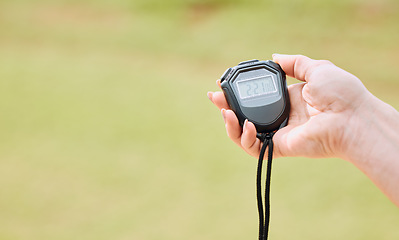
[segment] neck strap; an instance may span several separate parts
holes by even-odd
[[[273,151],[273,140],[272,140],[274,133],[263,133],[257,135],[263,143],[260,153],[258,162],[257,171],[257,178],[256,182],[257,194],[257,200],[259,219],[259,240],[267,240],[268,236],[270,216],[270,188],[271,174]],[[265,210],[263,210],[262,191],[261,183],[262,179],[262,165],[267,146],[269,147],[268,152],[268,157],[266,174],[265,191]]]

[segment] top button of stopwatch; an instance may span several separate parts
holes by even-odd
[[[252,60],[244,61],[239,63],[238,65],[249,65],[260,61],[256,59],[254,59]]]
[[[254,64],[259,62],[259,60],[255,59],[251,60],[245,61],[239,63],[238,65],[241,66],[249,65]],[[232,70],[232,68],[228,68],[223,74],[221,78],[220,79],[221,83],[222,82],[228,77]]]
[[[221,78],[220,79],[221,83],[222,82],[226,79],[230,72],[231,72],[232,68],[228,68],[223,74]]]

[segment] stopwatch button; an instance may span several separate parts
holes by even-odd
[[[222,83],[224,81],[229,74],[231,72],[232,68],[230,68],[226,70],[222,76],[220,80]]]
[[[254,63],[259,62],[259,60],[255,59],[251,60],[245,61],[239,63],[238,65],[248,65]]]

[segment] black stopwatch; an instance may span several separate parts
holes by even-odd
[[[271,172],[273,153],[273,137],[275,131],[287,125],[290,108],[290,104],[286,80],[286,75],[279,65],[272,61],[268,61],[250,60],[251,61],[240,62],[237,66],[227,69],[221,78],[221,87],[228,103],[230,107],[235,113],[242,127],[246,118],[254,124],[258,133],[257,137],[263,141],[259,156],[257,174],[257,198],[259,218],[259,240],[267,240],[268,236],[270,215],[270,188]],[[265,186],[265,212],[263,206],[261,185],[262,165],[267,147],[268,147],[268,156]]]
[[[241,62],[237,66],[227,69],[221,78],[221,86],[230,108],[234,111],[238,118],[241,127],[246,118],[254,124],[258,133],[270,133],[283,127],[287,124],[290,110],[290,104],[285,73],[278,64],[270,60],[266,61],[250,60],[250,61]]]

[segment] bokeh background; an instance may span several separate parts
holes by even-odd
[[[115,239],[153,240],[206,239],[256,239],[258,225],[255,194],[256,160],[246,155],[227,138],[220,113],[207,99],[206,92],[218,90],[215,81],[227,68],[247,59],[270,59],[272,53],[304,54],[317,59],[327,59],[358,76],[375,95],[399,109],[399,61],[399,2],[395,0],[299,0],[292,1],[212,0],[85,0],[1,0],[0,5],[0,240],[29,239]],[[272,213],[270,239],[371,239],[399,239],[399,211],[363,174],[349,163],[339,159],[282,158],[274,161],[272,188]]]

